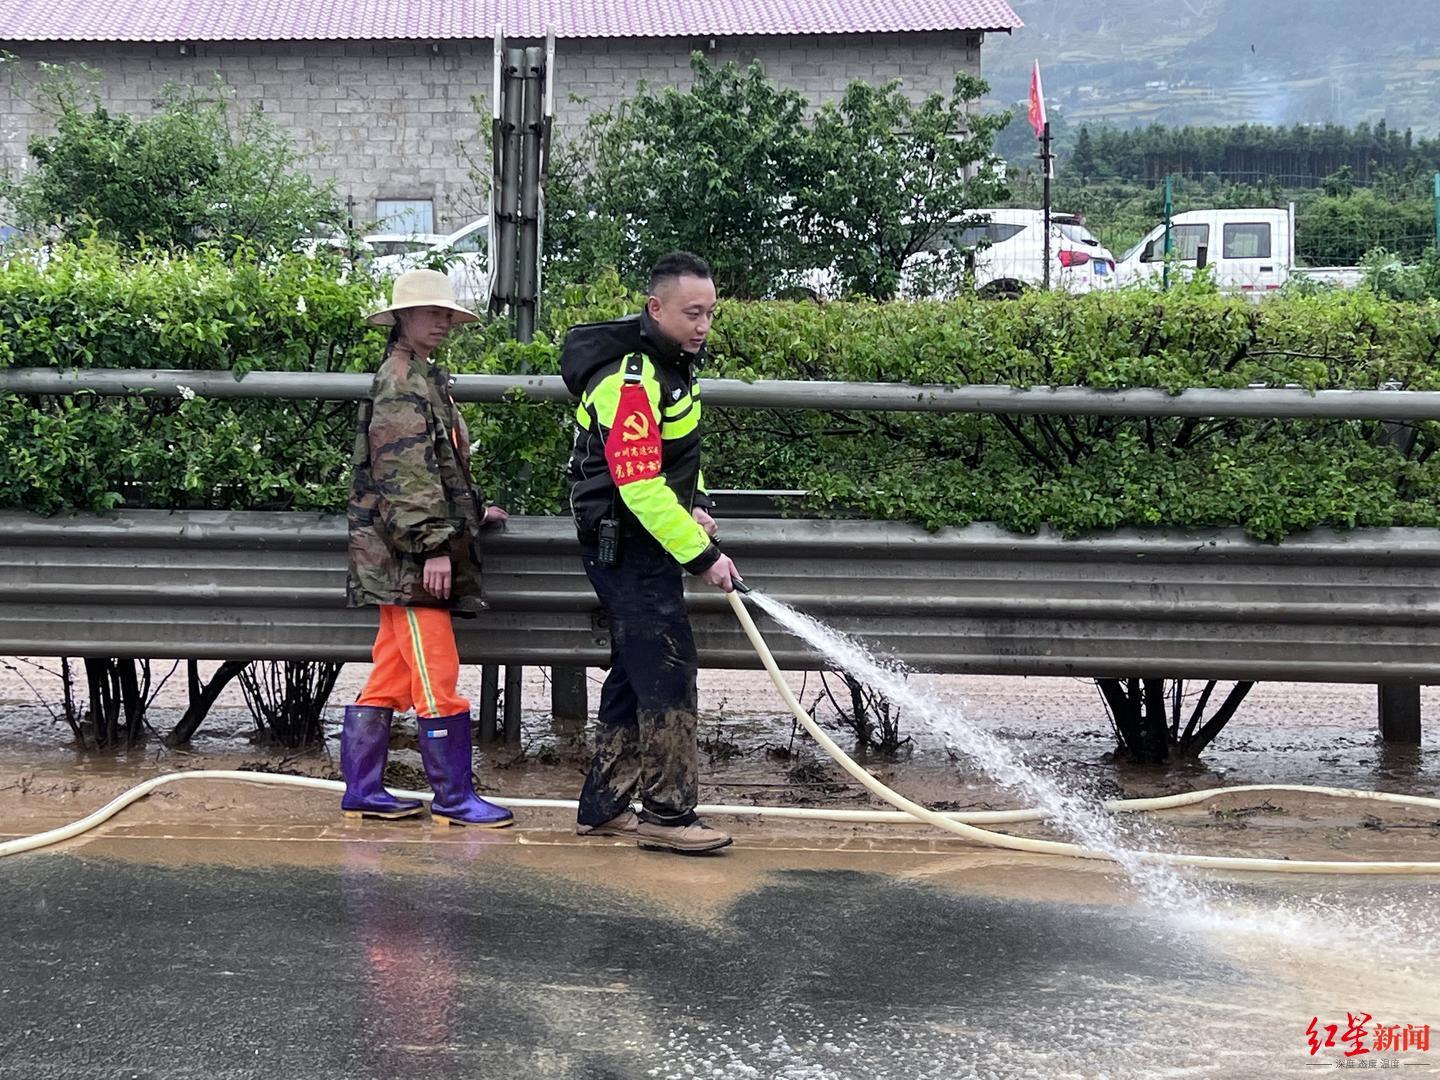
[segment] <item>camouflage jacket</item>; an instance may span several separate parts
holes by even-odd
[[[469,435],[449,392],[450,375],[443,369],[400,348],[391,349],[375,376],[370,399],[360,405],[348,508],[349,552],[348,605],[399,605],[448,607],[460,613],[484,609],[479,552],[479,533],[485,503],[471,483]],[[450,554],[452,565],[452,594],[448,601],[438,599],[423,589],[423,562],[438,554]]]

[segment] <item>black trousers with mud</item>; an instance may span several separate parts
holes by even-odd
[[[601,693],[595,738],[597,749],[579,801],[578,820],[583,826],[604,823],[628,808],[638,790],[644,819],[659,824],[689,824],[698,798],[697,698],[696,685],[698,658],[684,602],[683,571],[652,539],[625,536],[618,566],[600,566],[594,548],[584,549],[584,566],[608,621],[611,638],[611,667]]]

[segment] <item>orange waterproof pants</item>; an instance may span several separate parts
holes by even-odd
[[[372,650],[373,670],[356,703],[360,705],[388,708],[402,713],[414,707],[418,715],[431,718],[446,717],[470,712],[470,701],[458,694],[459,662],[451,615],[447,609],[385,605],[380,607],[380,627]]]

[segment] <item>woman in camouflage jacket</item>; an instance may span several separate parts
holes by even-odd
[[[374,669],[356,703],[346,709],[340,749],[346,788],[341,807],[346,816],[407,817],[421,812],[418,801],[397,799],[383,788],[382,778],[394,712],[416,708],[420,753],[435,797],[430,811],[437,822],[499,828],[514,822],[510,811],[479,798],[473,790],[470,702],[458,693],[459,663],[451,614],[472,615],[484,609],[478,548],[482,524],[505,522],[505,510],[485,505],[471,482],[469,434],[449,392],[450,375],[430,359],[453,327],[479,318],[456,303],[446,274],[416,269],[396,279],[390,306],[370,316],[369,322],[393,328],[368,401],[360,406],[348,508],[349,548],[348,598],[350,606],[378,605],[381,622],[373,650]]]

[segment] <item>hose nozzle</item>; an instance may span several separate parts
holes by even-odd
[[[732,579],[732,587],[737,591],[743,595],[749,595],[753,590],[743,582],[737,579]]]

